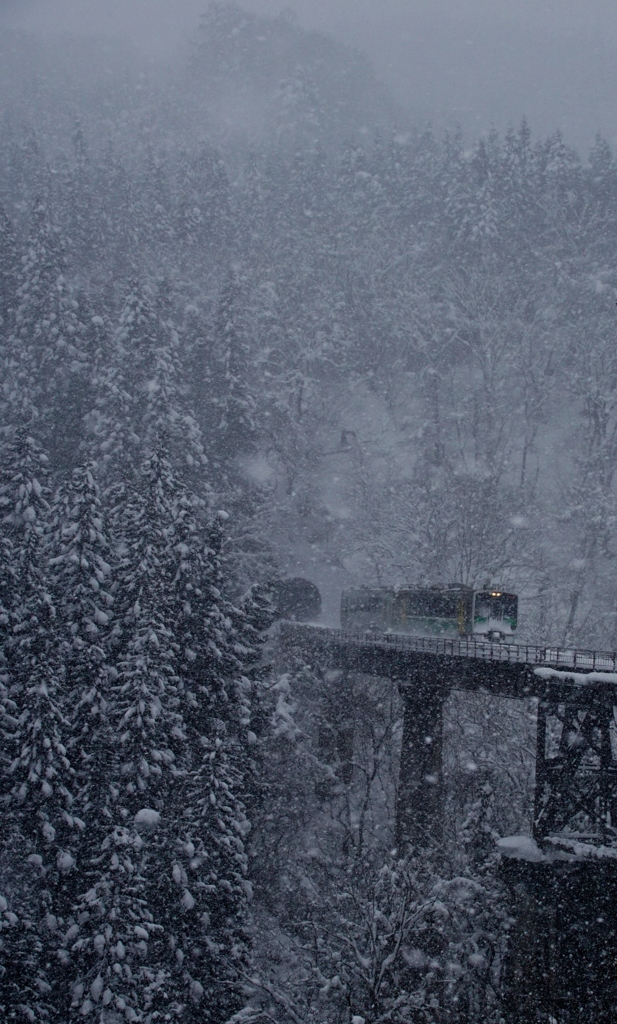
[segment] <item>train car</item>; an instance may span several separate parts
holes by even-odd
[[[271,584],[278,618],[305,622],[314,621],[320,617],[322,608],[321,594],[316,585],[310,581],[300,577],[295,577],[276,581]]]
[[[320,617],[322,608],[320,591],[314,583],[301,577],[270,580],[253,586],[250,592],[257,606],[261,606],[261,616],[260,629],[267,629],[274,621],[283,619],[301,622],[314,621]],[[253,608],[252,615],[256,614]]]
[[[499,588],[478,590],[461,584],[444,587],[417,588],[409,586],[393,588],[360,588],[343,592],[341,600],[341,628],[366,631],[399,633],[420,636],[455,637],[476,636],[480,639],[507,641],[512,638],[517,626],[518,604],[517,595],[503,591]]]

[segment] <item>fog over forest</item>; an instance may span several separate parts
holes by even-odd
[[[508,0],[338,0],[334,3],[324,0],[247,0],[243,9],[252,14],[278,15],[283,8],[295,14],[303,28],[332,34],[337,40],[365,52],[396,98],[418,122],[430,121],[438,131],[461,126],[471,139],[494,126],[502,132],[525,116],[538,133],[547,134],[559,126],[571,143],[586,150],[600,130],[612,144],[616,137],[615,122],[617,11],[609,0]],[[129,42],[144,53],[170,56],[191,37],[204,7],[203,0],[108,0],[103,5],[93,0],[1,0],[0,13],[5,25],[45,34],[104,35]]]
[[[296,2],[283,12],[266,0],[203,4],[4,2],[0,9],[0,785],[4,822],[0,862],[0,1016],[7,1021],[275,1022],[279,1024],[499,1024],[506,1012],[504,975],[514,918],[499,873],[496,841],[532,828],[537,701],[451,690],[443,701],[443,830],[412,840],[396,830],[405,701],[393,682],[370,672],[342,672],[279,642],[281,617],[339,628],[341,593],[355,588],[452,587],[519,598],[510,632],[482,639],[564,649],[617,650],[617,344],[617,165],[614,158],[617,15],[606,5],[497,3]],[[300,601],[288,580],[312,583]]]

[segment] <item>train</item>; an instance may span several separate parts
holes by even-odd
[[[370,588],[366,587],[342,591],[340,617],[342,629],[424,636],[453,637],[475,637],[492,641],[511,642],[517,627],[518,613],[518,596],[495,586],[477,590],[461,583],[445,587],[415,587],[411,586]]]
[[[321,594],[316,585],[309,580],[299,577],[273,579],[253,585],[246,596],[252,599],[251,615],[258,629],[266,631],[275,621],[284,620],[300,622],[313,622],[320,617],[322,609]]]
[[[518,595],[496,586],[478,589],[462,584],[454,584],[444,587],[417,587],[409,585],[394,587],[361,587],[342,591],[339,621],[343,630],[352,630],[450,638],[471,637],[505,643],[512,641],[518,625]],[[314,622],[320,617],[322,608],[320,591],[311,581],[297,577],[270,581],[256,588],[255,593],[261,593],[268,610],[263,626],[278,618],[301,622]]]

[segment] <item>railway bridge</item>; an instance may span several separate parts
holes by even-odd
[[[617,1021],[617,653],[486,642],[471,638],[451,639],[347,631],[286,622],[281,624],[280,641],[282,647],[323,668],[390,678],[398,687],[403,702],[404,716],[396,822],[397,847],[422,846],[439,839],[443,818],[442,728],[444,703],[452,690],[481,691],[499,697],[538,699],[533,826],[529,843],[503,845],[502,873],[511,890],[518,924],[511,939],[506,978],[509,1021]]]

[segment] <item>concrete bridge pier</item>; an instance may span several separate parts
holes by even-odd
[[[396,844],[401,853],[411,846],[422,847],[440,840],[443,832],[444,795],[442,755],[443,743],[443,710],[446,695],[441,688],[436,687],[431,674],[420,672],[398,683],[404,709],[403,730],[396,812]]]

